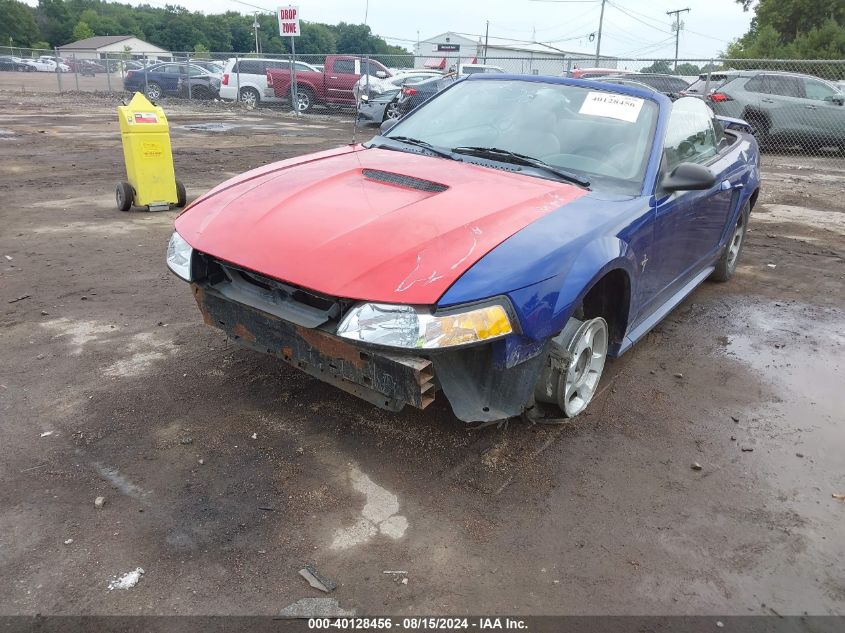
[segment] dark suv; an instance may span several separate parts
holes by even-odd
[[[845,97],[835,85],[814,76],[784,72],[753,70],[732,72],[723,80],[711,84],[714,88],[705,98],[716,114],[744,119],[755,127],[757,137],[762,145],[799,146],[806,150],[837,146],[841,151],[845,151]]]

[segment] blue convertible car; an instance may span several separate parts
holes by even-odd
[[[488,422],[526,413],[531,417],[573,417],[585,409],[597,391],[606,359],[624,353],[704,280],[727,281],[734,274],[760,184],[758,147],[745,122],[717,118],[703,101],[691,97],[675,100],[643,87],[534,76],[475,75],[452,85],[396,123],[388,120],[369,142],[271,164],[223,183],[195,201],[177,220],[166,258],[172,271],[189,283],[205,320],[248,347],[277,356],[308,373],[385,408],[399,411],[406,403],[424,409],[441,390],[458,418],[468,422]]]

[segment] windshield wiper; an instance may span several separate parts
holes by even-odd
[[[454,160],[461,161],[462,159],[451,152],[443,149],[438,148],[427,142],[419,139],[405,136],[388,136],[384,137],[380,137],[390,140],[397,141],[404,144],[420,147],[436,155]],[[374,145],[378,147],[384,147],[384,144],[376,144],[378,141]]]
[[[555,167],[537,158],[499,148],[488,147],[462,146],[451,149],[451,151],[458,154],[465,154],[496,159],[511,163],[533,167],[540,169],[557,176],[562,179],[573,183],[585,188],[590,187],[590,181],[570,172]]]

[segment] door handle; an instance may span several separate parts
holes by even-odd
[[[338,79],[338,77],[336,76],[330,76],[330,79]]]
[[[764,98],[760,100],[765,103],[774,103],[774,99]]]
[[[813,105],[806,105],[805,108],[808,109],[814,110],[817,109],[817,106]]]

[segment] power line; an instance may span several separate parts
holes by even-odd
[[[656,50],[665,46],[671,42],[674,38],[674,36],[662,40],[662,41],[639,48],[627,51],[620,54],[620,57],[636,55],[640,55],[644,53],[652,50]]]
[[[622,13],[640,23],[648,27],[666,34],[673,34],[672,32],[664,29],[661,29],[653,25],[648,23],[629,12],[625,9],[608,0],[608,4]]]
[[[256,9],[263,11],[268,13],[275,14],[275,11],[270,9],[249,3],[242,0],[230,0],[233,2]]]

